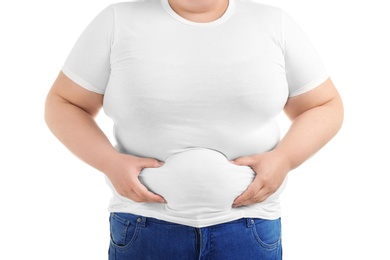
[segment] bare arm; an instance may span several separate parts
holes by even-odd
[[[341,99],[335,87],[330,79],[329,79],[316,88],[306,93],[289,99],[285,107],[285,112],[292,121],[290,128],[275,149],[269,152],[253,156],[237,158],[234,162],[239,165],[251,166],[256,173],[255,179],[245,192],[237,198],[234,203],[234,207],[256,203],[263,201],[276,191],[282,183],[288,172],[297,167],[317,152],[330,140],[331,140],[341,127],[343,119],[343,107]]]
[[[147,190],[138,180],[138,175],[143,168],[158,167],[162,165],[157,160],[149,158],[141,158],[122,154],[117,152],[108,139],[96,123],[94,119],[102,106],[104,96],[87,90],[78,85],[61,72],[49,92],[46,100],[45,109],[45,119],[49,128],[56,137],[72,152],[79,158],[93,167],[106,174],[120,195],[127,197],[135,201],[142,202],[164,202],[163,198]]]

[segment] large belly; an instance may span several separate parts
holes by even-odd
[[[244,192],[254,178],[255,174],[251,168],[246,166],[238,166],[230,163],[222,153],[210,149],[202,148],[193,148],[172,155],[167,158],[164,165],[159,168],[147,168],[142,171],[139,177],[140,181],[150,190],[164,197],[167,202],[167,207],[174,211],[193,212],[219,212],[231,209],[232,204],[235,198]]]

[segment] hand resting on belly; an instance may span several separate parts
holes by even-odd
[[[151,191],[164,197],[167,202],[167,207],[172,210],[176,211],[191,212],[220,212],[232,209],[232,204],[235,198],[244,192],[255,177],[255,173],[250,167],[235,165],[229,162],[223,154],[215,150],[203,148],[192,148],[169,156],[162,167],[156,168],[147,168],[143,169],[139,176],[140,181]]]

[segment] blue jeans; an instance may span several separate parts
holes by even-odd
[[[109,251],[109,260],[145,260],[149,259],[154,260],[193,260],[197,259],[206,260],[249,260],[253,259],[266,260],[282,260],[281,233],[281,219],[271,220],[245,218],[222,224],[201,228],[195,228],[146,217],[125,213],[110,213],[110,225],[111,239]]]

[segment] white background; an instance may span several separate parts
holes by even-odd
[[[282,7],[300,24],[315,45],[343,98],[345,106],[345,122],[341,131],[331,142],[304,165],[290,173],[289,184],[282,197],[283,205],[283,228],[284,260],[390,259],[388,235],[390,231],[389,190],[389,123],[389,79],[390,69],[389,10],[382,0],[363,1],[263,0],[264,3]],[[0,5],[0,73],[1,77],[0,178],[0,259],[94,259],[107,259],[109,236],[107,207],[110,195],[102,174],[79,161],[56,140],[46,127],[43,117],[44,100],[66,57],[80,33],[97,13],[113,1],[108,0],[20,1],[2,1]],[[111,139],[111,121],[102,114],[97,118]],[[284,128],[286,120],[281,118]]]

